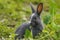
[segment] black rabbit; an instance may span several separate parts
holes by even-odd
[[[42,25],[40,16],[43,9],[43,3],[39,3],[36,10],[34,8],[31,2],[30,4],[32,11],[32,15],[30,17],[30,21],[22,24],[16,31],[15,34],[18,34],[15,36],[15,40],[17,39],[21,40],[20,39],[24,38],[24,35],[27,28],[29,31],[32,31],[32,34],[33,38],[34,38],[39,35],[40,31],[41,33],[43,29],[43,25]],[[31,26],[31,27],[30,28],[30,26]]]

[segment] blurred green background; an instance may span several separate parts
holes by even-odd
[[[30,1],[34,6],[36,9],[37,4],[41,2],[42,2],[44,6],[43,11],[41,15],[41,18],[43,22],[44,26],[44,31],[43,29],[42,35],[41,33],[38,39],[39,40],[60,40],[60,0],[0,0],[0,40],[14,40],[15,33],[14,35],[14,33],[17,28],[24,22],[29,21],[29,18],[32,13],[32,11],[30,7]],[[24,36],[27,37],[29,32],[26,32],[28,33]],[[33,37],[29,37],[30,39],[31,40],[32,38]],[[30,34],[30,36],[31,36],[31,35]]]

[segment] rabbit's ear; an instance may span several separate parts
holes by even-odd
[[[32,9],[32,13],[36,12],[35,11],[35,10],[32,3],[30,3],[31,9]]]
[[[39,16],[42,11],[43,7],[43,3],[39,3],[37,7],[37,13]]]

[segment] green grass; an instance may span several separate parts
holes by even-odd
[[[47,0],[0,0],[0,40],[2,38],[3,40],[6,39],[6,40],[14,40],[14,36],[16,35],[14,34],[15,31],[24,22],[28,21],[31,14],[33,12],[31,12],[31,9],[29,5],[30,2],[32,2],[34,5],[37,5],[38,3],[43,2],[44,5],[44,9],[41,16],[44,24],[44,29],[43,32],[40,34],[39,38],[37,40],[60,40],[60,7],[59,7],[60,6],[59,4],[59,0],[48,0],[48,1]],[[33,40],[32,37],[31,33],[28,30],[26,31],[25,38],[24,39],[26,39],[29,38],[30,40]],[[46,11],[46,9],[49,11]],[[48,9],[47,8],[48,8]],[[30,34],[30,35],[29,34]],[[28,36],[29,35],[29,36]]]

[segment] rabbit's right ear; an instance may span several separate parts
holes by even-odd
[[[32,3],[30,3],[31,9],[32,9],[32,13],[36,12],[35,11],[35,10]]]
[[[43,3],[39,3],[37,7],[37,14],[40,15],[43,9]]]

